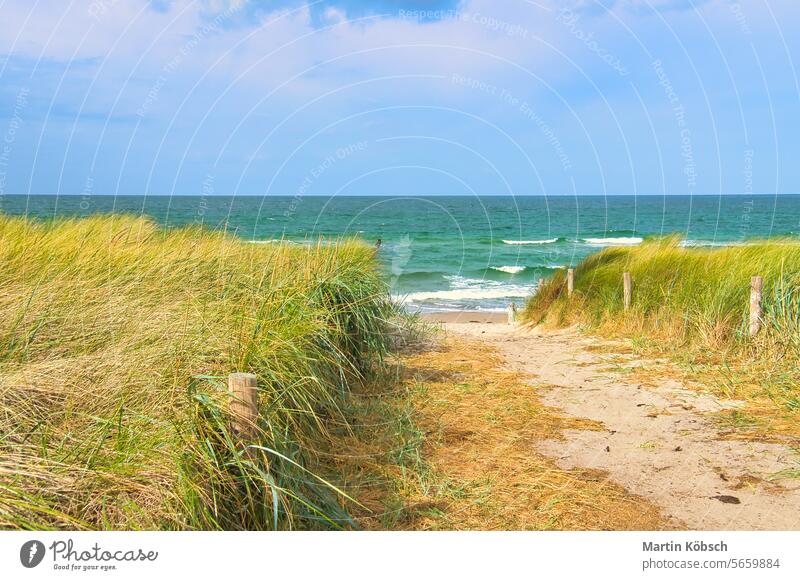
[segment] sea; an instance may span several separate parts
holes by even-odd
[[[754,239],[800,235],[800,195],[616,196],[431,196],[427,197],[311,196],[156,196],[4,195],[0,197],[0,212],[43,219],[114,212],[150,216],[168,228],[200,223],[210,228],[225,229],[251,243],[271,243],[277,239],[299,244],[356,236],[371,244],[381,241],[378,253],[395,297],[411,311],[503,310],[512,302],[520,304],[534,291],[539,280],[549,276],[558,269],[573,266],[604,247],[637,245],[649,237],[678,234],[686,246],[718,247],[746,243]]]

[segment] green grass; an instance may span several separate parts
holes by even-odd
[[[789,240],[777,240],[719,249],[685,248],[679,246],[679,237],[648,240],[639,246],[630,248],[609,248],[587,258],[575,269],[575,293],[568,300],[565,289],[565,271],[559,271],[528,301],[523,315],[528,321],[558,325],[578,323],[636,334],[660,335],[691,344],[729,347],[770,343],[771,348],[778,343],[791,350],[800,347],[800,243]],[[765,331],[758,340],[749,340],[746,330],[751,276],[760,275],[764,278]],[[628,313],[623,310],[622,273],[631,272],[633,281],[632,306]]]
[[[796,420],[800,353],[800,243],[785,238],[723,248],[681,248],[677,237],[648,240],[636,247],[608,248],[587,258],[576,267],[574,294],[567,298],[564,270],[558,271],[527,303],[522,317],[530,323],[559,327],[577,324],[603,336],[632,338],[637,349],[670,354],[693,372],[710,376],[725,396],[749,399],[771,399],[787,418],[792,414]],[[749,336],[748,325],[751,276],[763,276],[763,330],[755,337]],[[622,278],[625,271],[631,272],[633,284],[631,309],[624,311]]]
[[[388,350],[388,321],[394,312],[370,247],[353,241],[305,246],[282,244],[248,244],[226,234],[191,227],[167,231],[144,219],[117,215],[43,223],[0,216],[0,527],[14,529],[272,529],[349,527],[351,499],[334,485],[337,467],[324,452],[332,442],[331,425],[349,425],[348,394],[352,384],[366,385]],[[257,438],[247,450],[231,433],[225,377],[236,370],[258,375],[260,417]]]

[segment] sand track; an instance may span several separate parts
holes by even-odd
[[[484,341],[499,350],[511,370],[522,372],[546,404],[562,409],[567,415],[603,422],[606,431],[567,430],[563,440],[544,440],[537,450],[554,458],[561,468],[579,467],[607,471],[609,478],[657,505],[676,525],[694,529],[757,530],[800,530],[800,479],[776,477],[779,472],[800,467],[800,454],[781,444],[721,439],[709,413],[741,405],[738,401],[725,401],[687,389],[679,381],[666,380],[657,386],[645,386],[611,369],[609,356],[587,348],[600,342],[574,331],[544,332],[511,327],[503,324],[482,322],[445,324],[446,331]],[[617,365],[658,364],[622,355],[615,358]]]

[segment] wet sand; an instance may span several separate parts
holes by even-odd
[[[428,321],[451,324],[507,324],[507,314],[503,312],[460,311],[458,312],[450,312],[428,313],[422,314],[422,318]]]

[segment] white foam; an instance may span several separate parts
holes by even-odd
[[[513,274],[519,273],[525,270],[527,268],[524,266],[501,266],[497,267],[492,267],[492,269],[498,271],[506,273]]]
[[[558,238],[551,238],[553,239],[531,240],[502,240],[504,244],[511,245],[538,245],[554,243],[558,241]]]
[[[589,245],[608,246],[628,246],[637,245],[643,242],[643,238],[639,237],[621,237],[615,238],[610,237],[606,238],[586,238],[582,240]]]

